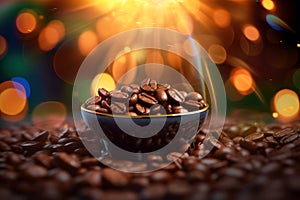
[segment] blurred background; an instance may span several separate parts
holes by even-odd
[[[71,0],[0,0],[0,104],[1,124],[7,124],[28,120],[36,124],[46,120],[58,124],[64,121],[67,116],[71,116],[72,94],[72,87],[77,71],[85,57],[89,54],[91,50],[104,40],[118,33],[136,28],[151,27],[163,27],[172,29],[191,36],[203,46],[218,67],[223,79],[227,95],[228,115],[240,110],[257,111],[268,117],[281,121],[291,121],[299,116],[300,68],[300,15],[299,11],[300,7],[298,0],[79,0],[75,1]],[[149,49],[126,54],[115,61],[106,73],[97,75],[94,80],[112,89],[115,83],[124,72],[140,64],[154,62],[170,65],[188,77],[190,73],[185,71],[186,61],[174,54]],[[92,84],[89,92],[93,95],[98,85]]]

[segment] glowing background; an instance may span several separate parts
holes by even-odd
[[[192,36],[205,48],[213,60],[218,66],[223,78],[228,98],[228,110],[247,109],[267,112],[269,116],[281,120],[289,120],[299,116],[300,70],[299,54],[300,50],[300,25],[297,21],[300,17],[297,7],[292,0],[279,1],[265,0],[154,0],[67,0],[61,1],[55,0],[7,1],[0,2],[0,106],[1,122],[19,121],[23,119],[38,120],[34,117],[42,105],[58,105],[51,116],[51,110],[46,110],[50,117],[57,116],[59,124],[70,112],[72,86],[77,70],[84,59],[96,45],[111,36],[126,30],[145,27],[166,27]],[[106,83],[108,87],[113,88],[116,81],[127,71],[139,64],[155,62],[164,64],[168,64],[186,76],[190,76],[194,73],[188,70],[187,63],[176,55],[158,51],[138,51],[119,58],[114,62],[107,74],[97,75],[93,84],[88,86],[88,92],[94,93],[95,89],[99,83],[98,79]],[[183,50],[190,54],[194,53],[191,47],[186,43]],[[149,69],[147,73],[154,73]]]

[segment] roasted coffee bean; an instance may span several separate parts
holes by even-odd
[[[124,103],[118,102],[114,102],[110,105],[110,109],[113,114],[124,114],[127,110],[126,105]]]
[[[263,133],[257,132],[255,133],[253,133],[245,137],[245,139],[253,141],[261,141],[259,140],[263,139],[264,135]]]
[[[47,173],[48,173],[47,169],[41,166],[36,165],[32,164],[30,165],[28,165],[22,169],[22,175],[29,179],[38,179],[46,177]]]
[[[257,147],[255,142],[247,139],[243,139],[240,141],[240,145],[244,148],[252,152],[253,152],[255,151]]]
[[[184,98],[181,93],[177,90],[173,88],[172,90],[172,88],[168,90],[167,91],[168,96],[172,102],[176,104],[181,103],[184,101]]]
[[[38,151],[38,150],[42,149],[42,148],[44,145],[44,143],[39,141],[26,141],[28,142],[23,142],[21,145],[21,146],[25,151],[32,152]]]
[[[165,91],[170,89],[172,87],[168,84],[157,84],[157,87],[160,91],[160,89],[165,90]]]
[[[102,170],[102,174],[104,183],[107,187],[123,187],[127,185],[128,185],[129,181],[128,177],[125,174],[115,170],[108,168],[106,168]]]
[[[120,91],[123,92],[130,94],[133,93],[133,88],[127,85],[125,85],[121,87]]]
[[[150,114],[153,115],[155,115],[164,113],[166,112],[162,110],[164,109],[162,105],[158,104],[155,105],[151,106],[150,110]]]
[[[54,158],[57,164],[63,168],[67,170],[74,171],[78,170],[80,166],[80,163],[76,157],[69,155],[63,152],[59,152],[54,154]]]
[[[53,166],[53,158],[47,155],[47,154],[40,153],[34,156],[35,160],[36,163],[41,165],[49,169],[50,168]]]
[[[150,113],[150,109],[147,107],[145,107],[141,105],[138,103],[136,105],[136,109],[139,114],[144,115],[148,115]]]
[[[277,139],[279,139],[285,136],[290,134],[294,134],[296,133],[294,129],[292,127],[288,127],[286,128],[285,128],[281,130],[274,132],[273,137]]]
[[[108,91],[104,88],[99,88],[98,91],[98,95],[103,98],[109,97],[110,96],[110,92]]]
[[[188,93],[185,99],[186,101],[190,100],[195,101],[201,101],[203,98],[201,94],[197,92],[192,92]]]
[[[48,139],[49,133],[48,131],[44,131],[40,133],[31,140],[35,141],[44,142]]]
[[[173,110],[172,108],[174,114],[185,113],[189,112],[188,111],[188,110],[181,106],[173,106]]]
[[[88,105],[87,108],[88,110],[97,111],[95,112],[99,112],[104,108],[102,108],[98,105]]]
[[[112,101],[115,102],[113,101],[126,102],[128,100],[129,96],[127,93],[119,91],[112,91],[111,94]]]
[[[162,89],[158,89],[158,91],[157,89],[155,93],[155,97],[158,101],[158,102],[162,104],[163,103],[167,101],[168,99],[168,97],[166,91]]]
[[[85,104],[88,105],[99,104],[101,102],[102,98],[101,96],[95,96],[91,97],[87,100],[86,100]]]
[[[146,93],[142,93],[138,95],[138,97],[141,103],[144,103],[146,105],[150,105],[148,106],[154,105],[158,103],[157,99],[154,99],[156,98]]]
[[[282,144],[286,144],[291,142],[297,139],[298,137],[298,133],[291,133],[287,135],[286,135],[281,138],[279,142]]]
[[[200,102],[193,100],[190,100],[183,102],[184,107],[185,107],[190,111],[194,111],[199,110],[204,107]]]
[[[0,141],[0,150],[3,151],[10,151],[11,149],[11,147],[7,144],[4,142]]]
[[[138,101],[138,96],[135,92],[134,94],[132,94],[130,98],[129,103],[130,106],[135,105]]]
[[[151,94],[154,93],[157,88],[157,82],[155,80],[151,80],[148,78],[144,80],[143,80],[141,84],[141,89],[146,92]]]

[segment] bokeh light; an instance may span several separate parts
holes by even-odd
[[[15,77],[10,80],[12,80],[14,84],[18,83],[22,85],[24,88],[26,92],[26,94],[25,92],[27,98],[29,98],[31,93],[31,89],[30,85],[26,79],[22,77]],[[17,87],[19,86],[14,86]]]
[[[246,38],[250,40],[251,41],[257,41],[259,39],[260,35],[260,34],[256,27],[252,25],[246,25],[245,27],[244,25],[243,32]]]
[[[26,94],[23,94],[22,91],[18,91],[18,90],[13,88],[9,88],[2,92],[1,91],[0,98],[0,108],[1,112],[7,115],[16,115],[22,112],[22,111],[25,107],[26,103]]]
[[[110,74],[106,73],[101,73],[97,75],[96,75],[92,81],[90,88],[91,95],[93,96],[97,96],[98,94],[98,89],[100,88],[104,88],[109,91],[110,91],[114,90],[116,86],[115,82],[113,78]]]
[[[278,113],[278,117],[284,119],[290,119],[298,116],[299,112],[299,99],[297,93],[289,89],[283,89],[279,91],[278,91],[274,97],[272,102],[274,107],[273,109]]]
[[[7,42],[5,38],[1,35],[0,36],[0,59],[7,51]]]
[[[274,15],[270,14],[266,15],[266,21],[270,27],[274,29],[274,30],[281,31],[287,30],[293,32],[295,32],[288,24],[278,17]]]
[[[64,36],[65,34],[65,28],[62,22],[58,21],[59,20],[55,20],[51,22],[40,32],[38,39],[39,46],[41,50],[46,51],[52,50]]]
[[[262,2],[261,3],[264,8],[268,10],[274,10],[275,6],[274,2],[271,0],[262,0]]]
[[[214,44],[209,47],[208,52],[210,56],[216,64],[220,64],[224,63],[227,57],[227,53],[225,48],[223,46],[216,44]]]
[[[78,39],[78,46],[80,53],[84,56],[86,56],[97,46],[98,42],[98,38],[95,32],[91,31],[92,30],[88,30],[81,33],[81,34]]]
[[[234,86],[241,94],[246,95],[252,92],[254,87],[254,81],[250,73],[245,69],[241,68],[236,68],[238,69],[234,69],[231,74],[231,81]]]
[[[6,81],[0,84],[0,109],[1,117],[6,120],[9,121],[18,121],[24,118],[27,111],[27,106],[26,89],[20,83],[11,81]]]
[[[230,14],[227,10],[223,9],[218,9],[214,11],[213,15],[213,19],[216,25],[222,28],[225,28],[229,26],[231,22],[231,16]]]
[[[51,130],[56,128],[60,126],[65,120],[67,116],[67,110],[64,104],[60,102],[54,101],[48,101],[40,104],[35,107],[32,113],[32,121],[34,126],[42,129]]]
[[[136,67],[137,65],[136,58],[136,54],[128,53],[117,58],[114,62],[112,66],[112,76],[116,83],[117,82],[118,82],[123,75],[130,70]],[[130,76],[126,76],[126,78],[124,79],[122,79],[123,84],[130,84],[134,80],[136,73],[133,72]]]
[[[33,11],[24,11],[17,16],[16,23],[17,30],[21,33],[26,34],[28,34],[32,32],[36,29],[37,24],[37,20],[36,19],[35,14],[33,14]]]

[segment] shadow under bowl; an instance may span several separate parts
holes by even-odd
[[[104,141],[108,152],[113,152],[115,148],[110,148],[114,145],[123,150],[134,153],[148,153],[156,151],[165,147],[166,146],[172,146],[174,151],[184,144],[190,144],[191,141],[199,131],[206,118],[207,118],[209,105],[198,111],[176,114],[154,115],[131,116],[101,113],[86,109],[82,104],[81,109],[82,117],[85,122],[92,131],[99,139]],[[172,141],[172,145],[168,145],[171,143]]]

